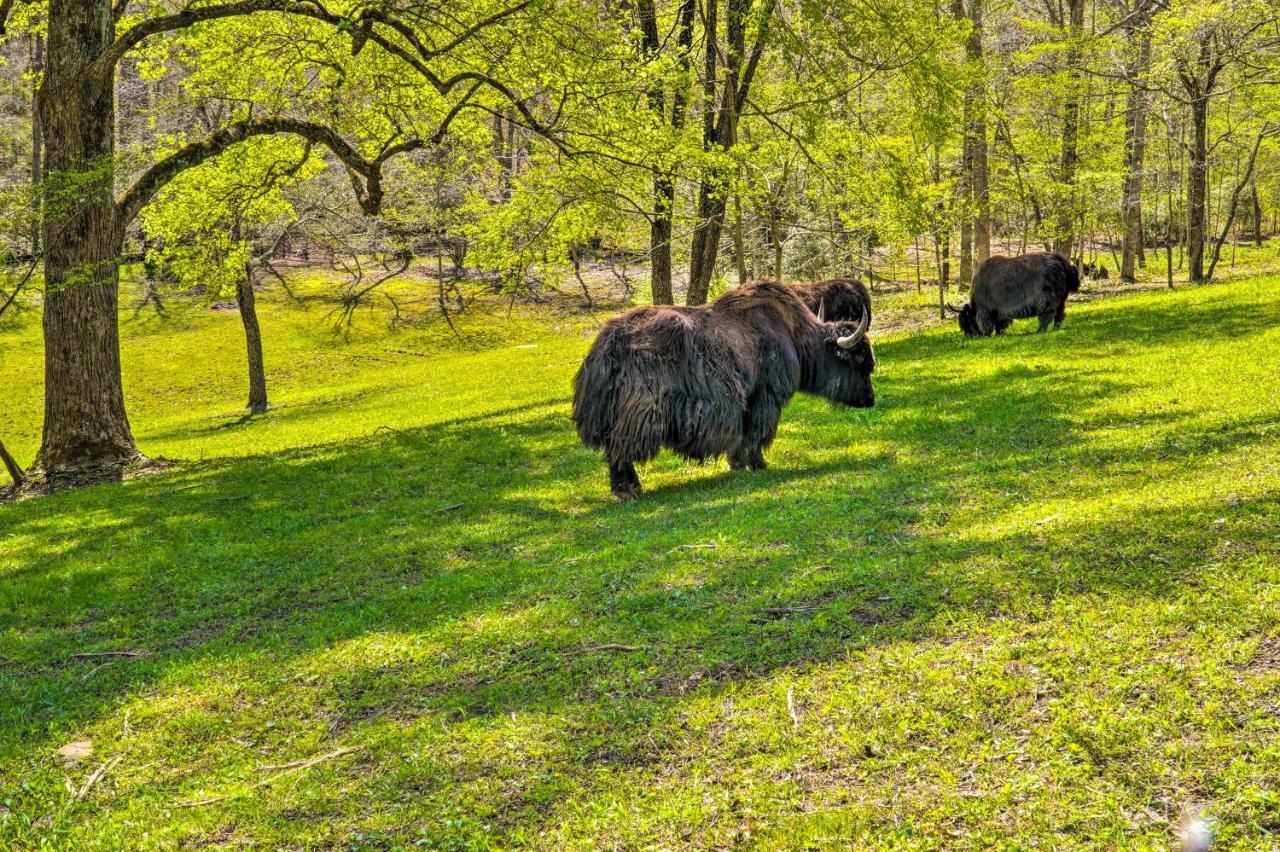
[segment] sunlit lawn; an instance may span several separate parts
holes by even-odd
[[[592,318],[496,304],[463,320],[464,346],[437,322],[390,331],[384,306],[362,313],[348,336],[333,335],[328,304],[261,300],[273,410],[243,417],[242,335],[236,314],[172,299],[169,319],[122,313],[127,391],[135,434],[148,455],[183,460],[161,474],[0,507],[0,846],[151,848],[190,845],[382,848],[599,847],[1167,848],[1184,808],[1206,808],[1223,849],[1271,848],[1280,821],[1280,279],[1264,278],[1070,304],[1063,332],[1037,337],[1024,322],[1005,338],[966,343],[951,326],[876,339],[878,407],[861,413],[801,399],[788,408],[766,472],[730,473],[723,462],[696,467],[665,455],[640,473],[648,493],[633,504],[610,501],[603,463],[578,444],[569,419],[570,379],[592,335]],[[0,327],[6,393],[0,437],[29,463],[39,430],[38,317]],[[87,739],[93,754],[65,768],[58,747]]]

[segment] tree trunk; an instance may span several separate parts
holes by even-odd
[[[1208,193],[1208,147],[1207,143],[1208,127],[1208,97],[1199,97],[1191,103],[1191,110],[1193,135],[1187,172],[1188,219],[1187,230],[1187,255],[1188,277],[1193,282],[1204,281],[1204,252],[1206,237]]]
[[[77,185],[77,200],[65,207],[46,207],[43,224],[45,285],[43,327],[46,350],[44,429],[35,468],[52,480],[119,466],[139,458],[124,407],[118,335],[118,261],[122,244],[122,225],[113,194],[114,103],[111,79],[101,80],[92,69],[92,60],[111,43],[113,28],[111,4],[100,0],[52,0],[48,12],[48,65],[39,95],[48,173],[60,182]]]
[[[268,402],[262,343],[258,318],[256,312],[256,303],[253,281],[252,265],[247,263],[242,277],[237,283],[236,298],[245,335],[249,383],[248,407],[252,412],[259,413],[267,410]]]
[[[25,475],[22,469],[0,440],[0,459],[3,463],[15,485],[21,486],[25,479]]]
[[[1146,0],[1139,0],[1140,8],[1133,13],[1134,22],[1126,28],[1131,38],[1138,38],[1138,56],[1134,65],[1129,71],[1130,87],[1127,97],[1124,151],[1126,171],[1122,191],[1122,215],[1124,227],[1120,274],[1121,281],[1132,283],[1136,281],[1135,263],[1142,257],[1142,240],[1141,196],[1145,161],[1145,144],[1148,97],[1138,79],[1149,68],[1151,52],[1151,36],[1146,9]]]
[[[1264,139],[1272,133],[1269,126],[1264,125],[1257,138],[1252,149],[1242,178],[1233,190],[1230,200],[1226,218],[1219,235],[1215,240],[1210,261],[1205,280],[1212,280],[1217,265],[1220,257],[1222,247],[1228,237],[1236,219],[1240,198],[1245,188],[1251,182],[1259,150]]]
[[[31,238],[31,253],[33,258],[39,255],[41,245],[40,234],[40,221],[41,201],[43,194],[41,184],[43,180],[43,134],[38,99],[38,89],[32,88],[32,138],[30,174],[33,192],[32,203]],[[34,78],[38,80],[44,68],[44,36],[37,32],[33,37],[31,65],[31,72]]]
[[[741,195],[739,191],[735,196],[734,227],[733,237],[735,262],[739,286],[744,285],[748,280],[746,256],[745,237]]]
[[[957,20],[968,20],[971,26],[966,44],[966,75],[969,79],[963,95],[963,117],[964,131],[959,189],[961,213],[958,282],[962,288],[971,283],[975,267],[990,255],[990,242],[986,136],[983,95],[982,68],[982,17],[981,0],[970,0],[967,11],[963,0],[951,0],[951,14]]]
[[[717,0],[710,0],[706,5],[705,26],[704,106],[703,149],[709,151],[718,148],[729,152],[735,145],[739,110],[746,98],[767,37],[773,9],[770,0],[761,5],[762,20],[749,58],[745,46],[746,28],[753,0],[725,0],[725,64],[723,80],[719,87],[719,106],[716,106],[719,46],[717,36]],[[687,305],[700,305],[706,302],[714,272],[727,205],[729,175],[706,171],[700,181],[698,200],[698,218],[693,235]]]
[[[985,107],[986,103],[985,69],[983,63],[983,18],[982,0],[970,0],[968,16],[972,26],[966,46],[966,55],[970,64],[971,80],[965,94],[964,102],[967,155],[966,171],[969,179],[969,191],[972,208],[971,272],[990,257],[990,221],[987,130]]]
[[[1075,217],[1074,190],[1078,157],[1078,141],[1081,106],[1080,99],[1081,63],[1080,48],[1078,42],[1083,29],[1085,5],[1084,0],[1069,0],[1068,36],[1073,42],[1067,54],[1068,76],[1068,89],[1063,109],[1063,139],[1059,167],[1060,196],[1058,202],[1053,249],[1070,258],[1075,240],[1074,229]]]
[[[660,175],[654,178],[654,194],[655,208],[650,229],[651,298],[653,304],[674,304],[674,297],[672,279],[672,256],[671,249],[672,227],[671,208],[674,203],[674,184],[668,177]]]
[[[1256,247],[1261,248],[1263,244],[1262,227],[1262,209],[1260,203],[1257,186],[1256,177],[1251,181],[1251,197],[1253,217],[1253,234]]]
[[[672,219],[676,195],[676,185],[671,175],[659,169],[653,175],[653,210],[650,226],[650,263],[651,299],[653,304],[672,304],[674,300],[672,277]],[[669,124],[673,131],[678,131],[685,125],[686,95],[678,86],[673,94],[671,116],[667,115],[665,85],[660,81],[653,84],[647,93],[648,106],[661,122]],[[640,0],[636,7],[645,56],[650,60],[657,58],[662,48],[654,0]],[[691,47],[695,0],[683,0],[679,13],[678,45],[681,69],[687,71]]]

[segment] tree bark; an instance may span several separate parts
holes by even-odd
[[[45,418],[41,445],[34,467],[50,479],[72,478],[93,468],[114,467],[141,458],[133,439],[124,404],[118,333],[118,264],[123,232],[113,193],[114,109],[112,80],[96,75],[92,61],[110,46],[114,34],[111,4],[100,0],[51,0],[48,11],[48,65],[38,98],[45,139],[46,167],[52,180],[77,187],[77,199],[64,207],[47,206],[43,222],[45,293],[43,324],[45,344]]]
[[[1151,55],[1151,36],[1147,0],[1138,0],[1139,6],[1130,16],[1131,22],[1126,27],[1131,42],[1136,38],[1138,55],[1128,74],[1131,86],[1127,95],[1124,150],[1126,171],[1122,191],[1122,216],[1124,224],[1120,274],[1121,281],[1132,283],[1136,281],[1136,263],[1143,259],[1142,246],[1143,239],[1141,209],[1141,198],[1145,160],[1146,125],[1148,96],[1139,79],[1149,67]]]

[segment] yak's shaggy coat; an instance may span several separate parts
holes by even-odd
[[[728,454],[732,468],[765,468],[763,453],[775,436],[781,410],[796,391],[818,394],[846,406],[869,407],[875,403],[870,378],[875,360],[865,333],[870,321],[821,323],[790,287],[772,282],[756,282],[731,292],[702,308],[657,306],[633,309],[605,324],[575,378],[573,414],[579,436],[588,447],[604,450],[613,492],[620,497],[634,496],[641,488],[634,464],[652,459],[664,445],[688,459],[702,460]]]
[[[1038,317],[1040,322],[1038,332],[1045,332],[1051,321],[1057,330],[1063,321],[1068,294],[1079,291],[1080,279],[1077,268],[1063,255],[1051,252],[1040,252],[1011,257],[994,255],[981,265],[975,278],[969,303],[957,311],[962,332],[971,337],[1002,334],[1015,319]]]

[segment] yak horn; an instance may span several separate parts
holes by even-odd
[[[817,314],[818,321],[825,323],[825,297],[820,302]]]
[[[945,303],[946,308],[957,314],[962,313],[962,310],[957,308],[950,303]]]
[[[865,336],[869,327],[870,321],[869,313],[864,305],[862,313],[862,317],[857,328],[852,334],[842,337],[837,337],[836,342],[837,346],[843,349],[850,349],[857,345]]]

